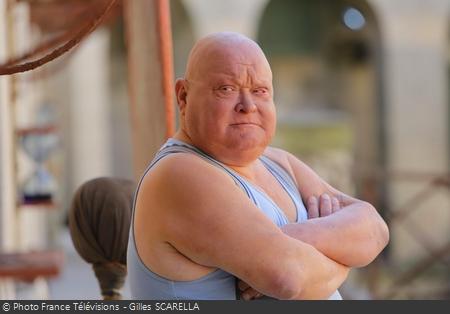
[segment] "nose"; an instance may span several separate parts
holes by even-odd
[[[254,112],[257,110],[257,106],[254,102],[250,92],[245,90],[241,90],[239,100],[235,107],[235,111],[241,113],[249,113]]]

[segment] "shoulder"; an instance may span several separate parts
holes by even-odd
[[[291,164],[289,159],[291,154],[284,150],[279,148],[271,147],[267,147],[265,151],[264,150],[264,155],[273,161],[279,164],[283,169],[287,171],[290,176],[295,180],[295,175]]]
[[[330,186],[311,168],[308,165],[292,154],[282,149],[272,147],[268,147],[264,153],[268,157],[282,166],[292,177],[296,183],[302,197],[306,199],[311,195],[318,196],[324,193],[332,193],[336,191]]]
[[[250,201],[225,171],[195,155],[187,153],[178,153],[164,157],[145,174],[136,196],[135,209],[137,216],[143,221],[153,221],[152,223],[157,225],[159,236],[172,243],[179,241],[181,237],[173,238],[177,233],[182,232],[190,233],[193,229],[200,230],[201,226],[215,226],[217,222],[222,222],[229,217],[235,220],[239,215],[239,209],[243,206],[248,206]],[[222,210],[226,207],[233,210]]]
[[[233,180],[222,170],[196,155],[188,153],[176,153],[165,157],[156,164],[144,175],[139,192],[146,191],[150,194],[154,194],[153,192],[161,193],[170,192],[172,195],[180,192],[185,193],[191,190],[208,189],[208,185],[216,183],[225,184],[225,186],[233,186]]]
[[[309,180],[313,177],[318,177],[316,173],[308,166],[302,161],[298,158],[292,154],[282,149],[273,147],[267,147],[264,153],[265,156],[276,162],[286,170],[291,176],[294,180],[298,187],[302,181]]]
[[[298,171],[305,172],[314,172],[312,169],[297,157],[290,153],[282,149],[273,147],[267,147],[264,153],[264,155],[277,162],[284,167],[289,171],[293,173]]]

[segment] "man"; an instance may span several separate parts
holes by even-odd
[[[132,297],[144,299],[249,299],[262,296],[280,299],[316,299],[341,298],[336,291],[346,278],[350,268],[364,266],[371,262],[387,244],[389,235],[386,225],[371,204],[347,196],[330,186],[308,167],[291,154],[268,146],[275,132],[276,117],[273,99],[272,74],[269,64],[259,46],[247,37],[234,33],[216,33],[203,38],[195,45],[190,54],[184,79],[176,80],[176,93],[180,114],[180,130],[163,146],[142,178],[135,200],[135,208],[128,249],[128,270]]]

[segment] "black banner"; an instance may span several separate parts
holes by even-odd
[[[335,313],[381,314],[393,311],[397,313],[420,313],[424,314],[439,313],[446,314],[450,313],[450,300],[446,301],[272,301],[176,301],[113,301],[79,300],[53,301],[27,301],[14,300],[10,301],[0,301],[0,313],[26,313],[35,312],[40,313],[44,312],[51,313],[79,313],[83,312],[92,313],[148,313],[152,312],[169,313],[177,312],[190,313],[260,313],[280,313],[285,314],[318,313],[337,314]]]

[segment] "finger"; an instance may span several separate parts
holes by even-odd
[[[241,294],[241,298],[245,300],[251,300],[256,298],[260,293],[254,289],[250,287]]]
[[[339,201],[336,197],[332,197],[331,199],[332,205],[332,211],[333,213],[341,209]]]
[[[308,218],[310,219],[319,217],[319,212],[318,201],[316,197],[314,196],[312,196],[308,198],[307,203]]]
[[[238,281],[238,286],[239,290],[244,291],[250,287],[247,283],[241,280]]]
[[[255,296],[254,299],[262,298],[264,295],[263,294],[258,292]]]
[[[320,211],[320,217],[325,217],[331,214],[332,212],[332,208],[331,199],[329,195],[325,193],[321,195],[320,200],[319,213]]]

